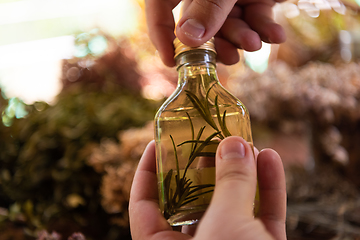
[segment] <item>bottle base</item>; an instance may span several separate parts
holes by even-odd
[[[172,216],[167,220],[171,226],[178,226],[193,225],[198,224],[205,212],[205,210],[196,210],[192,211],[188,211],[180,213],[177,214]]]

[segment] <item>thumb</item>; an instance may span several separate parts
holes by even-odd
[[[253,206],[256,190],[256,165],[252,147],[243,138],[234,136],[226,138],[219,144],[216,156],[216,182],[213,196],[209,207],[200,222],[194,239],[221,239],[266,240],[273,239],[262,222],[253,218]]]
[[[253,207],[256,190],[256,164],[254,158],[253,151],[248,143],[243,138],[232,136],[221,141],[218,147],[216,157],[216,181],[214,193],[209,207],[201,221],[200,225],[204,223],[207,227],[210,224],[216,224],[211,221],[217,221],[224,216],[231,222],[237,223],[242,220],[253,219]]]
[[[269,239],[265,238],[254,237],[255,232],[257,235],[260,228],[262,231],[260,236],[264,236],[265,228],[263,227],[259,228],[258,222],[254,221],[253,214],[253,206],[256,189],[256,166],[252,150],[250,146],[243,138],[234,136],[223,139],[218,147],[216,157],[216,182],[213,196],[210,204],[198,227],[195,237],[197,236],[201,239]]]
[[[218,205],[226,203],[228,210],[232,212],[236,212],[236,215],[253,216],[253,207],[257,181],[256,170],[256,163],[254,159],[253,149],[251,147],[243,138],[234,136],[222,140],[219,146],[216,157],[216,185],[212,204]]]
[[[176,34],[180,41],[189,46],[194,47],[198,46],[204,43],[216,34],[219,30],[225,21],[228,15],[234,6],[237,0],[231,0],[227,1],[219,0],[183,0],[183,9],[182,16],[177,25],[176,30]]]

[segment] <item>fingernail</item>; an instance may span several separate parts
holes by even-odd
[[[205,31],[205,27],[196,20],[194,19],[188,19],[181,25],[181,29],[185,32],[185,34],[193,38],[195,38],[199,39],[204,35]]]
[[[230,159],[243,158],[245,157],[245,146],[239,141],[231,141],[233,142],[228,142],[221,147],[220,152],[221,150],[220,155],[222,159],[226,160]]]

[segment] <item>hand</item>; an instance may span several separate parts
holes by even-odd
[[[192,227],[183,227],[183,232],[174,231],[159,211],[154,141],[148,145],[141,159],[133,181],[129,205],[130,225],[133,240],[162,239],[183,240],[192,238],[196,240],[230,239],[235,240],[277,239],[282,240],[286,239],[285,228],[286,206],[286,195],[284,171],[280,157],[275,151],[268,149],[256,153],[257,157],[257,165],[254,159],[250,145],[240,137],[228,137],[220,142],[216,155],[216,183],[212,201],[194,233]],[[259,213],[257,217],[253,218],[253,203],[256,190],[257,172],[258,176],[259,192],[260,196]]]
[[[158,51],[161,58],[164,64],[171,67],[175,65],[174,56],[173,41],[175,37],[174,30],[180,41],[189,46],[194,47],[201,45],[214,36],[219,61],[228,65],[233,64],[239,61],[239,55],[237,49],[241,48],[248,51],[255,51],[261,48],[261,40],[268,43],[281,43],[285,41],[286,37],[283,28],[274,22],[272,14],[272,8],[276,2],[281,2],[285,0],[184,0],[182,17],[177,24],[176,29],[172,11],[181,0],[146,0],[146,12],[150,38]]]

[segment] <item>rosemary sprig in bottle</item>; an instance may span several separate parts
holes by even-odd
[[[167,218],[182,211],[182,207],[198,199],[201,196],[213,192],[214,184],[202,184],[194,185],[190,178],[187,177],[187,171],[197,157],[215,157],[215,152],[210,152],[203,150],[210,145],[218,145],[219,141],[213,139],[217,137],[221,139],[231,135],[227,128],[225,119],[226,117],[226,109],[223,113],[221,118],[220,109],[218,103],[218,96],[215,97],[214,106],[212,106],[208,99],[210,91],[212,87],[210,87],[203,102],[194,94],[189,91],[185,91],[188,98],[192,103],[194,107],[202,117],[214,130],[214,132],[204,140],[200,140],[206,127],[206,126],[200,127],[196,137],[193,123],[189,114],[186,112],[189,121],[192,134],[192,139],[176,145],[172,136],[170,134],[170,138],[173,146],[176,164],[176,173],[171,169],[166,175],[164,181],[165,200],[164,207],[164,216]],[[177,149],[176,148],[186,144],[191,144],[191,149],[186,166],[182,175],[180,173]],[[210,108],[215,106],[217,119],[220,129],[219,129],[214,120],[210,111]],[[175,183],[176,187],[174,191],[170,186],[173,174],[175,174]]]

